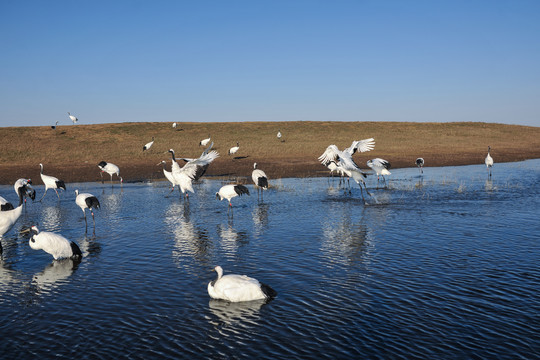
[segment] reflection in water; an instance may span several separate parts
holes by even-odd
[[[41,216],[43,224],[43,228],[45,228],[49,231],[59,230],[59,227],[61,223],[61,219],[60,202],[55,206],[47,206],[42,208],[42,214]]]
[[[264,228],[268,228],[268,213],[269,205],[265,203],[261,203],[254,206],[252,213],[252,218],[254,223],[255,229],[255,235],[261,235]]]
[[[15,281],[14,277],[15,271],[12,270],[6,267],[4,260],[0,259],[0,294],[4,292],[4,288],[6,290],[11,290],[11,289],[10,285]]]
[[[231,221],[227,225],[223,224],[219,224],[217,228],[217,232],[221,239],[221,245],[226,255],[230,256],[236,254],[238,247],[249,243],[249,239],[248,234],[242,231],[238,233],[233,227]]]
[[[332,262],[346,263],[356,263],[361,260],[365,260],[369,249],[368,232],[367,226],[361,223],[353,223],[348,214],[343,214],[339,218],[334,217],[333,221],[325,223],[322,230],[324,239],[321,251],[327,255],[327,259]]]
[[[230,302],[221,300],[211,299],[209,301],[209,308],[212,313],[219,321],[219,325],[233,325],[244,322],[253,322],[259,319],[259,313],[261,308],[267,301],[263,299],[259,300],[242,302]],[[210,320],[214,322],[214,319]]]
[[[167,225],[172,231],[174,235],[174,241],[173,258],[177,261],[179,265],[184,266],[185,262],[180,260],[182,257],[187,256],[200,261],[205,264],[208,263],[208,249],[210,245],[208,237],[207,231],[199,229],[191,220],[190,206],[188,202],[181,203],[171,203],[166,210],[164,220]]]
[[[485,188],[485,191],[492,191],[494,190],[493,181],[491,179],[487,179],[489,180],[486,180],[484,188]]]
[[[82,252],[84,257],[89,256],[89,257],[93,257],[98,256],[101,252],[102,248],[100,243],[96,241],[96,237],[95,234],[92,236],[86,236],[86,233],[85,236],[83,236],[77,240],[78,245]]]
[[[36,294],[39,294],[43,292],[48,292],[64,283],[67,278],[69,278],[78,267],[81,261],[80,259],[75,260],[73,259],[62,259],[60,260],[55,260],[50,264],[41,272],[34,275],[32,283],[36,288]]]

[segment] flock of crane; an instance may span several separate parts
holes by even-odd
[[[169,195],[177,186],[184,199],[189,202],[189,192],[194,193],[192,183],[203,176],[211,163],[220,156],[212,147],[211,136],[198,142],[200,146],[208,146],[198,158],[178,158],[186,163],[183,167],[179,166],[173,149],[168,150],[172,158],[171,172],[166,170],[166,162],[163,161],[156,165],[163,165],[163,174],[172,185]],[[223,268],[216,266],[217,279],[208,284],[208,293],[212,298],[223,299],[233,302],[261,299],[270,299],[276,296],[276,292],[270,287],[244,275],[223,275]],[[336,145],[329,145],[318,160],[329,169],[331,174],[335,171],[342,177],[352,178],[360,187],[362,198],[365,203],[364,190],[371,196],[365,182],[366,175],[354,161],[352,156],[357,152],[366,152],[374,149],[375,142],[372,138],[352,142],[351,146],[341,151]],[[29,244],[33,250],[43,250],[53,256],[54,260],[64,258],[81,258],[82,254],[77,244],[53,232],[40,231],[35,225],[21,232],[31,233]],[[15,207],[0,195],[0,238],[11,229],[21,215],[23,207],[28,199],[35,200],[36,192],[30,179],[21,178],[15,182],[14,188],[19,198],[19,205]],[[88,226],[86,210],[91,213],[95,232],[94,210],[101,208],[97,197],[89,193],[80,193],[77,189],[75,203],[83,211],[86,230]],[[245,194],[249,195],[249,189],[244,185],[235,183],[222,186],[216,194],[217,200],[228,200],[228,215],[232,210],[231,198]],[[43,173],[43,164],[39,164],[41,177],[45,190],[39,202],[43,200],[48,189],[53,189],[59,198],[58,189],[67,190],[64,181]],[[386,184],[385,176],[390,175],[391,163],[379,157],[367,161],[367,165],[377,174],[378,184],[380,176]],[[268,178],[264,171],[257,168],[257,163],[253,164],[252,179],[258,193],[268,189]],[[122,185],[123,180],[118,165],[102,161],[98,165],[103,182],[103,173],[108,173],[112,184],[114,174]],[[490,178],[493,161],[489,147],[485,162]],[[424,158],[417,158],[415,163],[423,175]],[[239,149],[239,142],[228,150],[229,155],[237,153]],[[143,146],[143,152],[149,150],[155,141],[153,136],[152,140]],[[278,130],[277,139],[284,142],[282,133]],[[74,125],[78,120],[76,117],[68,113]],[[175,122],[171,127],[176,128]],[[0,242],[0,254],[2,249]]]

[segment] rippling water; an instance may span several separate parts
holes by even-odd
[[[207,179],[196,185],[188,204],[175,194],[167,198],[167,182],[115,185],[95,183],[68,184],[60,200],[50,190],[42,203],[30,203],[14,228],[2,238],[3,254],[0,263],[0,353],[3,358],[43,358],[57,356],[84,358],[308,358],[473,358],[524,359],[540,358],[540,297],[540,221],[540,159],[518,163],[496,164],[491,182],[483,165],[426,169],[422,178],[417,169],[395,169],[388,180],[388,189],[376,189],[376,177],[368,177],[368,186],[373,195],[364,206],[358,187],[353,186],[351,196],[337,182],[322,178],[273,180],[261,203],[250,186],[251,196],[233,199],[234,217],[228,217],[226,201],[218,202],[214,195],[223,182]],[[205,286],[216,276],[210,270],[219,263],[227,273],[247,274],[271,285],[279,294],[273,301],[230,304],[209,299]],[[17,233],[23,226],[38,223],[41,230],[55,231],[78,243],[85,255],[80,263],[69,260],[53,261],[50,255],[30,249],[28,239]],[[75,189],[97,195],[103,207],[96,214],[97,231],[85,234],[82,212],[75,204]],[[0,195],[15,203],[17,197],[11,186],[0,186]],[[39,198],[44,188],[37,185]]]

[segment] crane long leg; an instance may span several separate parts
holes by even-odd
[[[59,195],[57,189],[56,188],[54,189],[57,195],[57,196],[59,200]]]
[[[83,209],[84,218],[85,222],[85,231],[87,228],[87,220],[86,213]]]
[[[93,218],[93,222],[94,232],[95,230],[95,220],[93,211],[91,209],[92,220]]]
[[[45,195],[48,189],[46,186],[45,191],[42,197],[39,201],[40,202],[41,202]]]

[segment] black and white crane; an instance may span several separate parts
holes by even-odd
[[[269,286],[253,278],[244,275],[228,274],[223,276],[223,270],[220,266],[216,266],[214,270],[217,274],[217,278],[209,283],[207,288],[209,296],[214,299],[219,299],[234,302],[240,302],[258,300],[271,300],[277,296],[277,292]]]
[[[29,198],[33,201],[34,201],[36,196],[36,192],[34,188],[32,186],[32,179],[20,178],[15,182],[14,187],[15,191],[19,197],[20,198],[24,198],[24,204],[26,204],[27,197],[28,198]]]
[[[233,147],[230,148],[228,152],[229,155],[232,155],[238,152],[239,148],[239,142],[237,142],[237,145]]]
[[[417,158],[415,164],[416,162],[416,164],[420,170],[421,174],[423,174],[424,160],[424,159],[420,157],[421,158]]]
[[[43,166],[40,162],[40,175],[43,182],[45,186],[45,190],[43,195],[41,199],[39,201],[41,202],[43,199],[46,193],[49,188],[54,189],[59,199],[59,195],[57,189],[61,189],[66,190],[65,184],[64,181],[52,176],[43,174]]]
[[[267,190],[268,188],[268,178],[266,174],[263,170],[257,169],[257,163],[254,163],[253,167],[254,169],[252,172],[252,179],[257,189],[257,194],[259,199],[259,191],[261,194],[261,201],[263,197],[263,194],[262,196],[263,190]]]
[[[101,171],[100,173],[102,180],[102,184],[103,182],[103,173],[105,172],[109,174],[111,179],[111,185],[113,182],[113,175],[116,174],[116,175],[119,179],[120,184],[124,183],[123,182],[123,178],[118,174],[120,174],[120,170],[118,166],[114,164],[105,162],[106,161],[102,161],[97,165]]]
[[[375,158],[367,161],[367,166],[368,166],[376,172],[377,176],[377,187],[379,182],[379,178],[381,175],[386,186],[386,180],[383,175],[392,175],[389,171],[390,167],[391,169],[391,164],[387,161],[383,159],[379,158]]]
[[[235,197],[240,196],[244,194],[250,195],[247,187],[243,185],[239,184],[229,184],[221,187],[216,194],[216,199],[220,200],[227,199],[228,201],[228,212],[226,213],[232,212],[232,206],[231,199]]]
[[[205,146],[209,143],[211,139],[210,135],[208,135],[208,138],[204,139],[199,142],[199,146]]]
[[[74,124],[76,124],[78,122],[78,118],[73,115],[69,114],[71,113],[69,111],[68,114],[69,117],[73,123]]]
[[[488,147],[488,151],[487,155],[485,159],[485,162],[489,175],[490,178],[492,174],[492,168],[494,164],[494,161],[490,154],[491,147],[489,145]]]
[[[89,193],[79,193],[78,189],[75,190],[76,196],[75,203],[80,207],[83,212],[85,221],[85,230],[87,227],[87,220],[86,213],[85,209],[89,209],[91,213],[93,221],[94,229],[95,232],[95,220],[94,216],[93,209],[100,209],[100,205],[99,201],[96,196]]]
[[[58,234],[50,232],[40,232],[37,226],[31,226],[30,232],[33,234],[29,241],[30,247],[35,250],[42,250],[51,255],[56,260],[65,258],[78,259],[82,258],[82,252],[76,243],[67,239],[64,237]]]
[[[147,143],[143,146],[143,152],[150,149],[152,146],[154,142],[154,137],[152,137],[152,141]]]
[[[23,207],[22,195],[19,193],[19,205],[15,208],[12,204],[2,197],[0,195],[0,238],[12,228],[21,215]],[[0,249],[1,251],[1,244]]]

